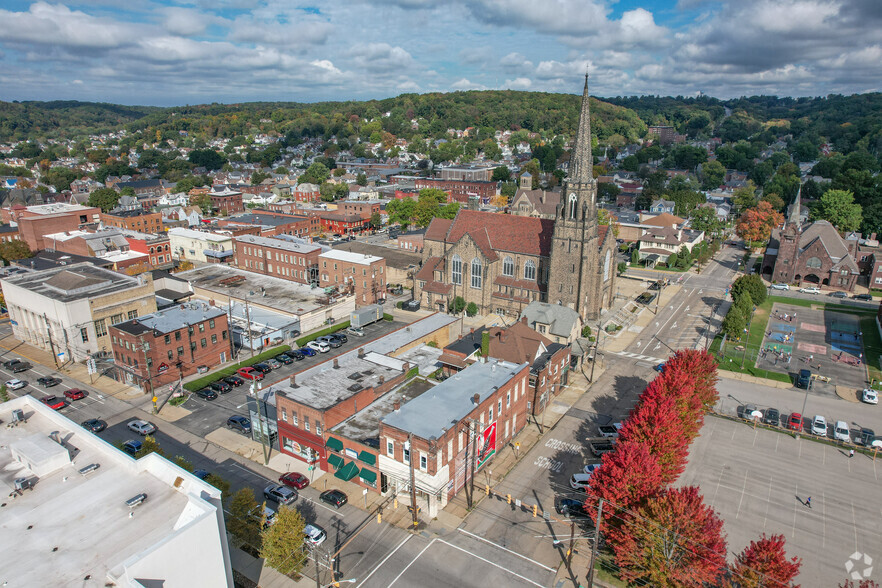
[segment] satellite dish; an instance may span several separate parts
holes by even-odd
[[[762,412],[758,410],[753,410],[755,411],[752,411],[750,416],[753,418],[762,418],[763,414]]]

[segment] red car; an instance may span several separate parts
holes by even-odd
[[[251,380],[264,380],[264,374],[258,370],[251,367],[244,367],[237,370],[237,373],[240,377]]]
[[[279,482],[285,485],[298,489],[302,489],[309,485],[309,479],[303,474],[295,472],[288,472],[279,477]]]
[[[41,402],[42,402],[49,407],[55,410],[59,410],[67,406],[67,402],[65,400],[61,399],[54,395],[41,398]]]
[[[789,417],[787,423],[787,428],[791,430],[800,431],[803,429],[802,422],[802,415],[799,413],[792,413]]]
[[[74,401],[72,400],[77,400],[85,398],[88,395],[82,390],[74,388],[64,392],[64,396],[69,400]]]

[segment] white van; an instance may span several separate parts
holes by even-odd
[[[851,443],[851,439],[848,424],[844,421],[836,421],[834,429],[834,438],[837,440],[842,441],[846,443]]]
[[[573,474],[570,481],[570,486],[575,490],[583,491],[587,491],[589,489],[591,474],[581,473],[582,472]]]

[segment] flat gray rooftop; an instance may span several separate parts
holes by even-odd
[[[386,361],[379,363],[366,358],[360,358],[356,356],[338,357],[338,367],[334,368],[333,361],[322,363],[319,370],[310,370],[310,377],[296,376],[296,387],[290,385],[274,386],[278,393],[307,406],[320,410],[329,408],[367,388],[375,387],[382,383],[402,374],[402,370],[391,366],[390,362]],[[396,363],[405,363],[391,360]]]
[[[399,401],[401,406],[436,386],[433,382],[421,378],[417,378],[409,381],[379,398],[365,408],[331,429],[331,432],[350,439],[359,441],[370,438],[375,438],[379,436],[379,424],[383,417],[393,412],[395,403]]]
[[[381,419],[386,424],[406,432],[410,432],[424,439],[440,438],[444,432],[471,412],[475,407],[472,399],[475,394],[479,395],[482,402],[519,373],[528,364],[517,364],[490,359],[485,363],[475,363],[436,386],[428,393],[415,398],[396,411]]]
[[[278,249],[300,254],[305,254],[322,250],[318,245],[302,244],[286,240],[270,237],[266,237],[251,235],[243,235],[235,238],[237,242]]]
[[[115,325],[116,328],[135,335],[151,330],[157,331],[163,334],[172,332],[185,326],[195,324],[224,315],[225,311],[217,306],[213,306],[201,301],[192,301],[175,305],[168,308],[128,321]]]
[[[139,286],[139,279],[128,276],[87,263],[78,263],[18,275],[4,279],[4,281],[43,296],[66,303],[81,299],[87,299],[112,293]]]

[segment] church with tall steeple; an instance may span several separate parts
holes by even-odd
[[[464,304],[474,303],[482,314],[495,313],[505,317],[518,317],[525,306],[535,300],[574,308],[585,320],[597,319],[613,301],[615,276],[615,238],[609,226],[599,226],[597,211],[597,184],[593,172],[592,145],[588,80],[586,76],[578,128],[571,155],[569,173],[553,219],[466,210],[461,210],[453,220],[434,218],[425,233],[422,266],[415,274],[414,295],[425,307],[444,312],[457,309]]]

